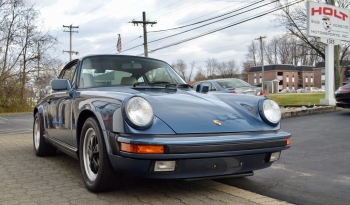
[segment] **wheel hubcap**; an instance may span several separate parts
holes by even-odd
[[[89,128],[86,132],[85,134],[83,150],[83,154],[84,166],[87,176],[88,177],[90,181],[94,181],[96,179],[99,168],[99,155],[98,140],[95,131],[91,128]]]
[[[40,128],[39,119],[37,118],[35,119],[34,132],[34,145],[36,150],[40,149],[39,148],[40,140]]]

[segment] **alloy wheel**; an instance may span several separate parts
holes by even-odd
[[[99,146],[97,137],[95,132],[93,128],[89,128],[85,133],[83,149],[83,156],[84,166],[86,174],[90,181],[95,181],[99,170]]]

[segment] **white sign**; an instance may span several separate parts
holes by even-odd
[[[350,14],[350,10],[345,9],[330,5],[326,4],[322,4],[310,1],[307,1],[307,35],[310,36],[325,38],[332,39],[337,39],[345,41],[350,41],[350,19],[349,21]],[[329,43],[332,44],[332,42]]]

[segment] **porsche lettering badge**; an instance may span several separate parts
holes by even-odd
[[[221,126],[221,122],[218,120],[213,120],[213,121],[216,125]]]

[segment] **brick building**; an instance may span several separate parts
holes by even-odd
[[[317,87],[314,84],[314,77],[313,68],[315,67],[309,66],[305,66],[283,65],[268,65],[264,66],[264,75],[266,88],[264,89],[270,90],[271,84],[268,83],[274,80],[278,80],[278,86],[274,86],[275,88],[274,90],[290,89],[294,89],[310,87]],[[262,80],[262,66],[257,66],[251,68],[248,74],[248,83],[255,85],[261,84]]]
[[[265,65],[264,67],[265,89],[270,90],[280,91],[284,89],[295,89],[311,87],[325,88],[325,62],[318,62],[315,67],[313,66],[305,66],[283,65],[282,64],[276,65]],[[262,80],[262,66],[251,67],[251,68],[248,74],[248,83],[253,85],[257,85],[261,84]],[[341,70],[340,74],[342,84],[350,83],[350,61],[343,61],[341,66]],[[272,81],[277,81],[274,85],[274,89],[271,89],[272,85],[273,85]]]
[[[340,68],[340,79],[342,83],[343,84],[350,83],[350,61],[342,61]],[[325,62],[319,62],[318,64],[317,62],[315,69],[314,67],[314,72],[315,78],[315,80],[317,75],[317,80],[321,79],[320,80],[320,85],[319,87],[325,88]],[[321,78],[318,77],[320,76]]]

